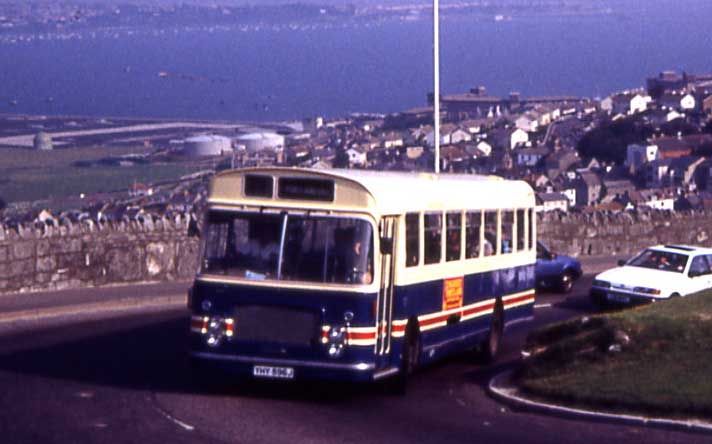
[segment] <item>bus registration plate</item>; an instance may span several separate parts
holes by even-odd
[[[290,367],[257,366],[257,365],[253,367],[253,376],[263,378],[288,379],[294,379],[294,369]]]

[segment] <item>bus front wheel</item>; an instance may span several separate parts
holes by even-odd
[[[419,330],[416,322],[411,321],[407,325],[403,343],[403,351],[402,351],[398,374],[391,383],[391,392],[398,394],[405,394],[409,378],[417,369],[420,358],[421,347]]]

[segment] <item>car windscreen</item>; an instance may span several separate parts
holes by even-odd
[[[687,263],[688,257],[687,255],[671,252],[648,249],[644,251],[639,255],[627,263],[627,265],[645,268],[682,273],[685,269]]]
[[[322,283],[365,284],[371,283],[373,278],[373,231],[370,223],[358,218],[279,213],[242,213],[222,211],[212,211],[207,213],[201,267],[201,273],[225,275],[257,280],[283,280]]]

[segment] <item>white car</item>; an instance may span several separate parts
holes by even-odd
[[[649,302],[692,294],[712,287],[712,249],[679,245],[659,245],[645,250],[635,257],[626,262],[619,263],[619,267],[598,274],[593,281],[590,293],[592,300],[602,306],[613,304],[632,304]]]

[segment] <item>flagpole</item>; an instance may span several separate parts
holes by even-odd
[[[434,135],[435,161],[434,170],[437,175],[440,171],[440,102],[439,49],[439,0],[433,0],[433,51],[434,73]]]

